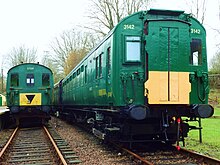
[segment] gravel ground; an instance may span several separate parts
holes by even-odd
[[[76,127],[75,126],[58,119],[52,117],[51,122],[50,120],[51,125],[55,128],[62,138],[66,140],[72,148],[73,152],[74,151],[78,153],[76,154],[83,163],[81,164],[88,165],[104,165],[102,164],[109,165],[128,165],[137,164],[131,160],[127,157],[113,149],[109,148],[101,143],[101,141],[92,135],[85,132]]]

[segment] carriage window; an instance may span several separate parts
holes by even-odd
[[[95,60],[95,70],[96,68],[95,77],[97,80],[98,76],[98,57],[96,57]]]
[[[85,74],[84,72],[85,76],[84,74],[85,78],[85,83],[87,83],[87,64],[85,67]]]
[[[101,77],[102,77],[102,53],[97,57],[95,59],[95,68],[96,70],[95,75],[96,73],[95,78],[97,79]]]
[[[34,86],[34,75],[32,74],[27,74],[26,78],[26,82],[27,86]]]
[[[140,61],[140,57],[141,57],[140,53],[141,47],[140,37],[136,36],[128,36],[130,37],[126,37],[126,61],[129,62],[133,62]]]
[[[81,72],[85,71],[84,70],[84,65],[82,65],[81,68]]]
[[[77,71],[77,77],[80,73],[80,67]]]
[[[202,46],[201,39],[192,39],[191,46],[191,53],[190,60],[190,64],[197,66],[202,64]]]
[[[99,57],[99,77],[102,77],[102,54],[100,54]]]
[[[45,86],[49,86],[50,84],[50,75],[47,73],[43,73],[42,76],[42,85]]]
[[[11,75],[11,86],[15,87],[19,86],[19,77],[18,73],[14,73],[12,74]]]
[[[107,66],[108,72],[106,73],[110,74],[111,70],[111,48],[110,46],[107,50]]]
[[[148,35],[148,23],[147,21],[144,25],[144,34],[147,35]]]

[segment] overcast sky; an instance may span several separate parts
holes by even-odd
[[[3,56],[12,50],[13,47],[17,48],[23,45],[29,48],[36,48],[39,55],[42,54],[49,49],[51,41],[53,41],[55,37],[58,37],[63,31],[72,29],[76,25],[80,24],[84,17],[86,6],[84,2],[88,0],[0,0],[0,65],[2,65]]]
[[[72,29],[75,26],[79,24],[86,23],[86,10],[90,10],[86,3],[90,0],[0,0],[0,68],[2,68],[1,66],[4,61],[4,56],[11,51],[14,46],[16,48],[22,45],[29,48],[35,48],[38,50],[38,54],[41,55],[49,49],[51,41],[53,41],[55,37],[58,37],[63,31]],[[213,0],[209,1],[207,0],[207,8],[205,20],[205,24],[204,25],[207,31],[208,60],[210,60],[216,52],[216,43],[218,40],[212,28],[220,28],[219,23],[220,23],[218,14],[219,6],[219,0]],[[185,5],[185,0],[157,0],[157,2],[152,4],[151,8],[162,9],[166,9],[183,10],[190,13],[189,7]]]

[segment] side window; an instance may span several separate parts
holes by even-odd
[[[148,35],[148,22],[145,22],[144,27],[144,34],[147,35]]]
[[[74,72],[73,75],[73,80],[76,76],[76,72]]]
[[[107,50],[107,66],[108,72],[107,70],[108,76],[111,72],[111,48],[110,46]]]
[[[82,65],[81,68],[81,72],[85,71],[84,70],[84,65]]]
[[[85,67],[85,74],[84,72],[85,76],[85,80],[84,80],[86,84],[87,82],[87,64]]]
[[[102,54],[100,54],[99,57],[99,77],[102,77]]]
[[[96,75],[96,79],[100,78],[101,76],[102,78],[102,53],[97,57],[95,59],[95,63]]]
[[[96,69],[95,73],[95,77],[97,80],[98,76],[98,67],[99,69],[98,64],[98,57],[96,57],[95,60],[95,71]]]
[[[26,82],[27,86],[34,86],[34,82],[35,84],[34,79],[34,75],[32,74],[27,74],[26,78]]]
[[[77,77],[80,73],[80,67],[77,71]]]
[[[50,74],[48,73],[43,73],[42,76],[42,86],[49,86],[50,84]]]
[[[19,85],[19,77],[18,73],[12,73],[11,76],[11,86],[14,87],[18,87]]]
[[[202,65],[202,44],[201,39],[192,39],[192,42],[190,44],[191,48],[190,63],[191,64],[195,66]]]
[[[141,38],[137,36],[127,36],[126,39],[126,62],[138,62],[141,60],[140,56],[141,58]]]

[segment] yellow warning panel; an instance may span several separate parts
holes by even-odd
[[[41,93],[20,93],[20,106],[30,106],[37,105],[41,105]]]
[[[189,72],[169,72],[169,73],[166,71],[162,72],[156,71],[150,71],[149,73],[149,77],[148,81],[145,82],[145,96],[148,97],[148,103],[151,104],[189,104],[189,95],[191,91],[191,85],[189,81]]]

